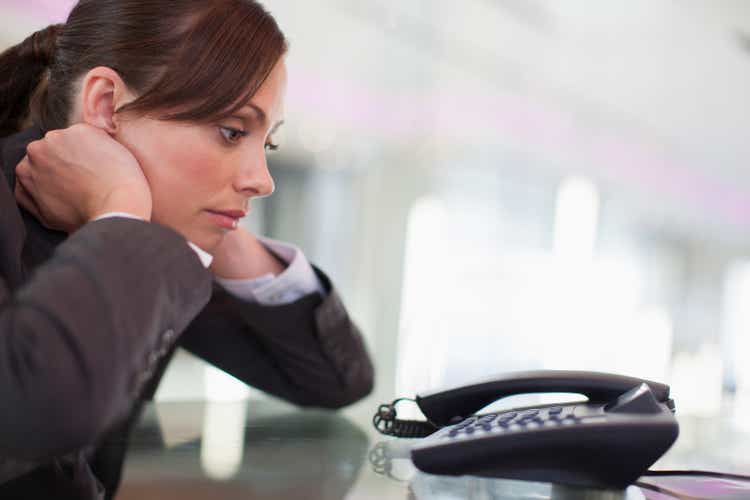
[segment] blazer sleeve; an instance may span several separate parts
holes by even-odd
[[[373,366],[360,331],[350,318],[338,294],[321,270],[314,269],[328,292],[324,299],[317,292],[307,295],[291,303],[271,306],[244,301],[215,284],[213,298],[188,328],[180,340],[182,347],[248,384],[252,386],[301,406],[339,408],[355,402],[370,393],[373,387]]]
[[[118,419],[124,417],[141,388],[152,361],[150,354],[164,348],[164,342],[172,342],[207,303],[211,293],[211,276],[181,236],[164,226],[123,218],[113,218],[88,223],[58,246],[53,256],[19,288],[11,294],[0,279],[0,397],[0,453],[6,456],[36,460],[58,455],[89,445]]]

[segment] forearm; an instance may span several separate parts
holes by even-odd
[[[139,389],[137,376],[143,372],[154,347],[162,342],[166,330],[180,333],[207,302],[211,291],[210,276],[175,232],[155,225],[123,218],[89,223],[61,244],[48,262],[36,269],[32,278],[5,300],[0,311],[0,361],[0,389],[5,405],[0,421],[0,447],[9,457],[37,459],[78,448],[90,443],[129,406]]]
[[[326,291],[325,295],[310,293],[294,302],[270,306],[242,300],[217,287],[210,303],[194,321],[181,339],[183,347],[250,385],[303,406],[341,407],[359,400],[371,391],[373,382],[373,366],[360,332],[351,320],[339,297],[324,274],[317,271]]]

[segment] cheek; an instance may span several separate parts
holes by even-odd
[[[123,130],[123,142],[137,159],[151,187],[155,208],[168,209],[171,213],[181,206],[186,207],[196,203],[200,204],[220,187],[221,181],[217,175],[220,169],[217,167],[220,159],[211,146],[200,129],[165,123],[150,124],[139,127],[132,126],[130,130]]]

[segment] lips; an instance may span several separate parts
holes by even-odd
[[[241,210],[221,210],[223,211],[206,210],[206,212],[217,225],[225,229],[232,230],[236,229],[238,227],[239,219],[243,218],[246,214],[246,212]]]
[[[215,210],[207,210],[210,212],[222,215],[229,217],[238,219],[242,218],[246,216],[246,212],[242,210],[221,210],[223,211]]]

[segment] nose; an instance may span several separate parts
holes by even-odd
[[[275,184],[268,168],[267,162],[264,152],[259,155],[253,155],[252,157],[243,159],[237,170],[233,185],[236,190],[249,198],[265,197],[271,195],[275,189]]]

